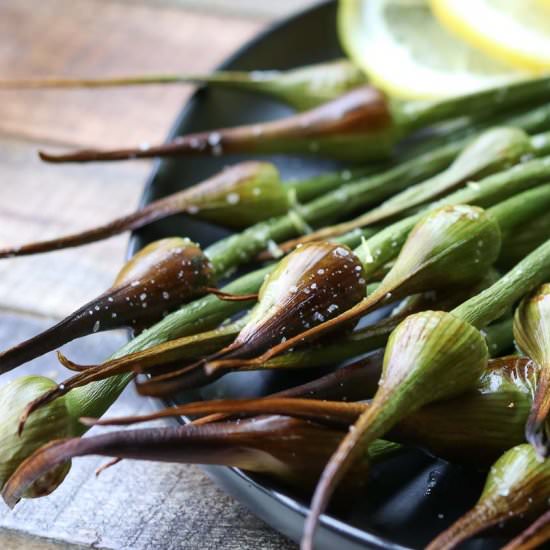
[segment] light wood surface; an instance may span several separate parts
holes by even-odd
[[[0,95],[0,246],[22,243],[88,227],[134,209],[151,165],[145,162],[80,166],[48,166],[37,160],[37,149],[99,144],[109,145],[161,141],[192,88],[180,86],[100,91],[2,91]],[[268,23],[269,17],[309,4],[311,0],[252,2],[248,0],[63,0],[3,0],[0,4],[0,73],[1,77],[101,75],[157,71],[172,72],[208,71]],[[295,547],[214,486],[198,467],[126,461],[95,478],[94,471],[101,462],[100,458],[77,459],[65,483],[56,493],[40,500],[24,502],[11,512],[0,503],[0,549],[44,550],[85,547],[127,549],[289,549]],[[0,348],[5,348],[44,329],[108,287],[124,259],[127,237],[122,236],[82,248],[0,262]],[[125,334],[115,333],[95,335],[66,346],[73,359],[101,361],[124,342]],[[51,354],[0,378],[0,383],[29,371],[57,377],[65,375]],[[112,411],[121,415],[152,404],[138,399],[130,388]]]

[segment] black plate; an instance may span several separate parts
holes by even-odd
[[[385,548],[389,549],[422,548],[437,534],[474,504],[482,488],[483,475],[430,458],[415,449],[374,468],[367,491],[353,506],[353,510],[323,517],[316,548],[327,550],[338,548]],[[329,2],[295,16],[273,27],[243,47],[220,68],[237,70],[284,69],[334,58],[342,55],[335,32],[336,5]],[[202,89],[195,94],[178,117],[169,138],[191,132],[272,119],[291,112],[285,106],[261,97],[229,91]],[[222,467],[207,467],[207,471],[223,487],[246,505],[258,516],[293,540],[300,540],[307,503],[299,497],[279,488],[271,481],[247,475],[237,469]],[[228,158],[170,159],[157,162],[146,186],[142,200],[144,204],[202,180],[228,164],[251,157],[234,157]],[[240,397],[266,394],[296,382],[296,373],[291,378],[267,373],[247,373],[227,376],[215,384],[193,395],[187,395],[185,399],[199,399],[215,396]],[[205,246],[229,234],[218,227],[179,217],[159,222],[135,234],[130,244],[133,252],[154,240],[172,235],[185,235]],[[336,165],[327,161],[272,156],[268,159],[276,163],[284,177],[298,177],[320,172]],[[479,539],[463,548],[500,548],[504,539],[494,537]]]

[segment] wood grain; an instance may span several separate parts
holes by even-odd
[[[47,238],[90,227],[132,210],[136,207],[149,167],[147,163],[122,163],[117,165],[63,166],[46,165],[37,158],[34,144],[0,137],[0,184],[2,188],[0,207],[0,246],[15,245],[34,240]],[[0,305],[7,309],[30,312],[43,316],[61,317],[108,288],[123,261],[128,240],[127,234],[87,246],[40,255],[4,260],[0,261]]]
[[[261,22],[224,17],[207,13],[191,12],[164,5],[127,4],[113,1],[78,0],[4,0],[0,4],[0,63],[0,74],[3,78],[56,75],[71,76],[88,75],[92,76],[157,72],[208,72],[231,52],[259,30]],[[113,146],[163,140],[173,120],[192,88],[177,85],[127,89],[64,91],[0,91],[0,132],[42,141],[84,146],[103,144]]]

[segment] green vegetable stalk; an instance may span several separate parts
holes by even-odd
[[[0,89],[34,89],[53,88],[57,89],[94,88],[165,84],[206,84],[211,87],[231,89],[268,95],[282,101],[299,110],[306,110],[333,99],[350,90],[367,82],[364,74],[347,59],[337,59],[332,61],[301,67],[286,71],[218,71],[207,75],[175,74],[143,75],[99,78],[42,78],[7,80],[0,81]]]
[[[510,127],[496,127],[485,131],[471,141],[446,169],[425,181],[412,186],[390,198],[375,208],[353,220],[324,228],[302,237],[284,243],[279,247],[285,251],[291,250],[299,243],[330,239],[356,229],[391,219],[408,211],[415,207],[433,200],[465,184],[504,170],[518,163],[528,155],[535,152],[532,142],[536,136],[530,139],[523,130]],[[550,139],[550,133],[541,135]]]
[[[55,349],[72,340],[92,333],[123,327],[130,327],[137,331],[161,319],[165,313],[173,310],[208,291],[214,283],[212,265],[198,246],[187,239],[174,237],[156,241],[147,246],[130,259],[119,272],[111,288],[83,306],[49,329],[5,351],[0,354],[0,373],[4,373],[24,363]]]
[[[42,159],[51,162],[75,162],[106,161],[163,156],[196,155],[218,155],[230,153],[287,153],[311,154],[334,157],[343,160],[364,162],[369,159],[378,159],[390,156],[397,141],[416,130],[444,121],[464,117],[503,112],[522,105],[546,101],[550,95],[550,78],[541,78],[436,102],[393,102],[387,99],[382,92],[371,86],[362,86],[311,110],[279,120],[260,124],[221,129],[182,136],[167,144],[143,148],[132,148],[113,150],[85,150],[59,155],[40,153]]]

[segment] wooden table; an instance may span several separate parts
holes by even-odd
[[[17,244],[81,229],[134,209],[151,164],[147,162],[69,166],[44,165],[35,156],[39,147],[106,145],[160,141],[192,89],[178,86],[155,86],[142,89],[91,91],[5,91],[0,93],[0,245]],[[251,0],[5,0],[0,3],[0,73],[1,77],[103,75],[126,73],[207,71],[263,27],[267,21],[312,0],[261,1]],[[214,486],[198,467],[125,461],[96,478],[93,472],[102,461],[93,457],[76,460],[66,482],[51,496],[35,501],[25,501],[12,512],[0,503],[0,548],[46,549],[64,547],[186,549],[286,549],[295,547]],[[93,245],[42,256],[0,261],[0,346],[4,348],[40,331],[109,287],[124,257],[127,235]],[[71,357],[88,362],[102,360],[125,341],[124,332],[95,335],[66,346]],[[0,378],[0,383],[23,373],[36,372],[57,377],[65,375],[51,354]],[[112,410],[115,415],[152,405],[136,397],[130,388]]]

